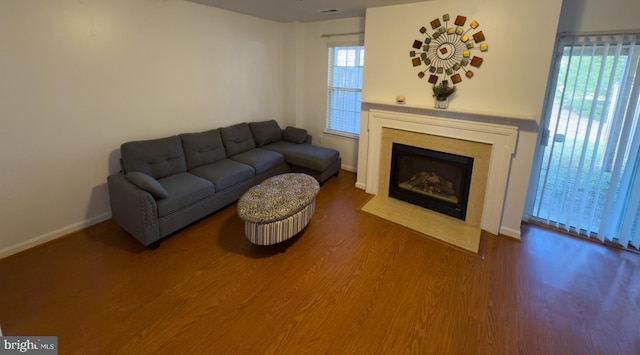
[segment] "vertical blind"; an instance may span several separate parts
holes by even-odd
[[[558,38],[554,74],[546,111],[548,126],[547,135],[541,147],[542,157],[541,171],[536,190],[533,218],[553,226],[597,238],[601,241],[613,241],[625,247],[640,248],[640,128],[638,124],[640,112],[640,34],[610,34],[606,35],[567,35]]]
[[[329,51],[328,88],[327,113],[327,124],[326,128],[331,131],[352,135],[358,135],[359,133],[362,92],[362,82],[364,59],[364,46],[330,46]]]

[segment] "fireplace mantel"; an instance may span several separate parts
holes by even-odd
[[[481,122],[496,123],[511,125],[516,125],[520,122],[525,121],[529,121],[536,122],[536,117],[512,113],[507,114],[503,113],[482,112],[465,110],[451,107],[447,109],[437,109],[432,106],[428,106],[394,102],[377,100],[363,99],[363,110],[370,110],[374,109],[388,111],[407,113],[412,114],[427,115],[437,117],[457,119],[470,120]]]
[[[483,143],[491,145],[491,156],[482,215],[481,228],[493,234],[499,234],[509,172],[512,156],[515,151],[518,132],[518,128],[514,126],[466,120],[438,117],[421,114],[416,114],[370,109],[368,117],[368,128],[369,134],[367,152],[367,166],[365,180],[365,191],[372,194],[379,194],[379,183],[380,159],[382,134],[383,128],[387,128]]]

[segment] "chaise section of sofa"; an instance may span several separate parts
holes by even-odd
[[[312,137],[303,129],[288,126],[285,130],[281,130],[278,124],[275,120],[261,122],[249,123],[255,141],[261,148],[282,154],[293,172],[305,173],[312,176],[321,183],[325,181],[329,178],[338,174],[341,167],[341,159],[337,150],[311,145]]]
[[[121,145],[121,172],[107,177],[113,220],[144,245],[153,248],[157,247],[161,239],[235,202],[251,187],[272,176],[292,171],[306,172],[321,182],[338,173],[340,166],[339,153],[335,150],[311,145],[311,137],[305,130],[288,127],[283,131],[275,120],[261,122],[243,123],[196,133],[185,133],[174,136],[149,140],[128,142]]]
[[[290,166],[293,172],[305,173],[312,176],[321,183],[322,183],[332,176],[336,176],[339,172],[341,165],[341,160],[337,151],[321,147],[314,146],[310,144],[299,144],[283,140],[265,146],[265,149],[271,150],[279,153],[283,155]]]

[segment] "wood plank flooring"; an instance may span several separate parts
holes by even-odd
[[[458,249],[358,210],[371,196],[354,187],[356,175],[344,171],[324,184],[318,196],[316,214],[302,234],[280,246],[260,247],[248,243],[234,204],[164,241],[156,251],[146,250],[110,220],[31,250],[0,260],[0,325],[5,335],[58,335],[61,354],[328,354],[640,354],[640,256],[545,230],[531,225],[523,225],[523,241],[483,233],[480,256]]]

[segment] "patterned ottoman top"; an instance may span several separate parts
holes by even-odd
[[[238,203],[238,214],[243,220],[258,223],[267,223],[281,220],[298,212],[310,204],[315,198],[320,188],[319,183],[312,177],[306,174],[294,173],[274,176],[251,188],[241,197]]]

